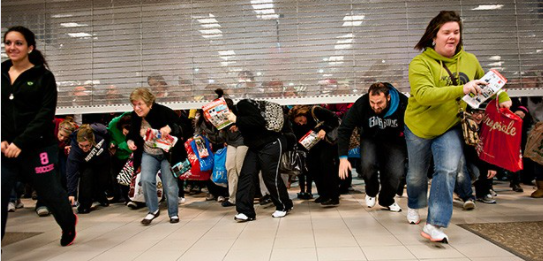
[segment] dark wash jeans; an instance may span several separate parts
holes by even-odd
[[[400,180],[405,175],[405,165],[407,154],[406,145],[405,141],[401,142],[395,141],[386,141],[371,139],[361,139],[361,165],[362,175],[365,182],[366,194],[371,197],[376,197],[379,193],[379,205],[387,207],[394,203],[394,197],[397,191]],[[380,178],[380,185],[379,180],[378,175]]]

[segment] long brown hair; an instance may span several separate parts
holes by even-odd
[[[311,106],[305,105],[296,105],[290,110],[288,115],[290,120],[293,121],[299,116],[302,116],[309,117],[311,108]]]

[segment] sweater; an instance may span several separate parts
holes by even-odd
[[[56,143],[56,138],[54,135],[55,126],[54,121],[57,99],[57,87],[54,75],[42,65],[37,65],[24,72],[11,84],[9,73],[12,63],[9,59],[2,63],[1,103],[1,140],[13,143],[23,151],[33,148],[39,148],[52,145]]]
[[[122,130],[117,128],[117,124],[121,118],[126,115],[132,112],[126,112],[121,115],[112,119],[108,125],[107,129],[111,139],[111,144],[115,145],[117,149],[114,155],[117,159],[124,160],[128,159],[132,152],[128,147],[126,142],[126,138],[123,134]]]
[[[405,143],[405,139],[403,134],[404,126],[404,116],[408,101],[406,96],[390,85],[389,87],[390,100],[386,109],[381,112],[381,114],[376,114],[370,105],[369,94],[365,94],[357,100],[347,113],[338,131],[338,144],[339,156],[347,157],[349,148],[350,138],[355,127],[360,127],[360,139],[372,139],[378,142],[384,142]]]
[[[475,79],[479,79],[484,75],[484,71],[476,58],[473,54],[466,52],[462,49],[450,59],[439,54],[432,48],[426,48],[424,52],[416,56],[409,64],[409,80],[411,88],[409,101],[405,114],[405,124],[416,136],[427,139],[432,139],[441,135],[459,123],[460,119],[457,115],[459,108],[457,99],[464,96],[463,89],[463,85],[468,82]],[[444,64],[458,80],[458,85],[453,85],[451,78],[448,72],[443,68]],[[500,101],[505,101],[510,98],[503,92],[500,96]],[[460,107],[465,109],[467,105],[464,101],[460,101]]]

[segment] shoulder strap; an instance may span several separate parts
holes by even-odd
[[[458,83],[456,77],[454,77],[450,70],[449,70],[445,64],[446,63],[442,63],[438,61],[448,73],[450,77],[452,82],[454,85],[458,85]]]
[[[319,106],[314,105],[316,106],[312,106],[311,111],[312,116],[315,122],[318,123],[319,123],[319,120],[316,116],[314,112],[315,108]]]

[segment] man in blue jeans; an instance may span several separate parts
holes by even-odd
[[[352,167],[348,159],[348,153],[350,138],[355,127],[360,127],[361,164],[362,174],[365,181],[366,195],[365,200],[369,209],[375,205],[378,192],[379,194],[379,204],[393,212],[400,212],[402,208],[395,202],[394,197],[398,187],[400,179],[405,174],[406,148],[406,142],[403,134],[404,124],[404,115],[408,100],[406,96],[396,90],[391,84],[378,82],[371,85],[367,93],[358,99],[347,113],[338,131],[338,139],[340,160],[339,175],[343,179],[347,176]],[[380,176],[380,184],[377,176]]]

